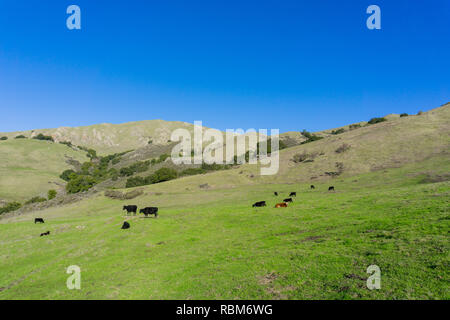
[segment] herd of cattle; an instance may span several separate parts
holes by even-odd
[[[153,215],[158,218],[158,207],[146,207],[138,211],[146,216]],[[292,203],[293,201],[292,197],[296,197],[296,192],[292,192],[289,194],[289,198],[284,199],[283,202],[275,204],[275,208],[286,208],[288,203]],[[138,207],[135,205],[125,205],[122,210],[127,210],[127,215],[132,214],[136,215]],[[260,201],[253,204],[252,207],[267,207],[266,201]],[[125,221],[120,229],[129,229],[130,227],[129,222]],[[35,218],[34,223],[45,223],[44,218]],[[50,235],[50,231],[46,232],[42,233],[41,232],[40,237]],[[330,186],[327,191],[335,191],[334,186]],[[311,185],[310,188],[315,189],[315,185]],[[278,196],[278,192],[274,192],[274,196]]]
[[[284,199],[283,202],[275,204],[275,208],[286,208],[288,203],[292,203],[293,201],[292,197],[296,197],[296,192],[292,192],[289,194],[289,198]],[[265,207],[267,206],[266,201],[260,201],[253,204],[252,207]],[[330,186],[328,189],[328,191],[335,191],[335,190],[334,186]],[[315,189],[315,186],[313,185],[310,186],[311,189]],[[277,196],[279,195],[278,192],[274,192],[274,195]]]

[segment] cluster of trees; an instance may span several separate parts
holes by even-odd
[[[372,125],[373,124],[379,123],[387,121],[388,120],[383,117],[376,117],[371,119],[368,122],[368,124]]]
[[[40,133],[34,137],[32,138],[38,140],[50,141],[54,142],[54,140],[52,136],[48,136],[41,133]]]
[[[175,179],[179,176],[178,175],[177,171],[171,168],[167,168],[163,167],[158,170],[152,174],[146,177],[142,177],[138,176],[129,178],[126,183],[126,188],[134,187],[153,184],[171,180]]]
[[[2,137],[0,137],[0,140],[4,141],[9,139],[7,138],[9,137],[4,136]]]

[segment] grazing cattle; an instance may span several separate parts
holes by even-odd
[[[287,203],[286,203],[282,202],[284,203],[279,203],[275,205],[275,208],[283,208],[287,207]]]
[[[123,210],[126,210],[127,212],[127,214],[132,213],[136,214],[137,210],[137,206],[135,205],[126,205],[128,206],[123,206]]]
[[[289,195],[289,197],[296,196],[296,192],[291,192]]]
[[[335,191],[335,190],[334,186],[330,186],[328,189],[328,191]]]
[[[286,198],[288,199],[285,199],[282,201],[286,203],[291,202],[292,204],[293,200],[292,198]]]
[[[274,192],[274,195],[277,196],[278,196],[278,192]]]
[[[158,215],[158,208],[156,207],[145,207],[147,208],[140,209],[139,213],[143,213],[146,217],[149,215],[155,215],[155,219]]]
[[[40,237],[50,235],[50,231],[46,231],[48,232],[42,233],[41,232]]]
[[[122,226],[121,229],[129,229],[130,228],[130,224],[126,221],[125,221]]]
[[[311,189],[315,189],[315,186],[313,185],[310,186]]]
[[[259,201],[261,202],[256,202],[256,203],[251,206],[253,207],[264,207],[266,206],[266,202],[264,201]]]
[[[35,218],[34,222],[35,224],[38,223],[44,223],[44,219],[42,218]]]

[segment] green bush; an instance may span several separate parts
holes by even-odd
[[[47,199],[42,197],[36,196],[25,202],[25,204],[39,203],[47,201]]]
[[[24,139],[27,137],[23,135],[19,135],[14,138],[16,139]]]
[[[0,214],[2,214],[10,212],[15,211],[21,208],[22,205],[18,202],[10,202],[5,205],[6,206],[0,207]]]
[[[38,140],[50,141],[54,142],[54,141],[53,137],[45,135],[41,133],[40,133],[36,136],[32,138]]]
[[[336,130],[333,130],[331,133],[331,134],[336,135],[344,133],[346,131],[342,128]]]
[[[354,130],[359,128],[362,126],[359,124],[352,124],[350,125],[349,126],[349,130]]]
[[[9,137],[4,136],[0,138],[0,140],[4,141],[9,139],[7,138]]]
[[[67,182],[70,181],[71,178],[75,176],[76,176],[76,174],[74,170],[68,169],[69,170],[65,170],[60,176],[61,179]]]
[[[140,161],[142,162],[137,162],[133,164],[130,166],[121,168],[119,172],[120,176],[131,176],[136,173],[143,172],[147,171],[149,167],[151,162],[149,161],[143,161],[145,162]]]
[[[96,184],[96,180],[92,177],[87,175],[76,175],[75,177],[71,178],[67,185],[66,186],[66,191],[69,193],[75,193],[87,191],[91,188]]]
[[[47,194],[48,200],[51,200],[55,198],[57,194],[56,190],[51,189],[53,190],[49,190]]]
[[[178,175],[176,170],[169,168],[162,168],[158,170],[152,175],[153,177],[153,183],[157,183],[171,180],[176,179]]]
[[[407,113],[404,113],[400,114],[400,117],[406,117],[409,115]]]
[[[323,137],[320,137],[313,134],[305,130],[303,130],[302,133],[303,136],[306,137],[307,140],[304,141],[300,144],[304,144],[319,140],[323,139]]]
[[[69,141],[62,141],[58,143],[60,143],[61,144],[69,146],[67,147],[72,147],[73,146],[71,142]]]
[[[373,124],[379,123],[387,121],[388,120],[383,117],[376,117],[371,119],[368,122],[368,124],[372,125]]]

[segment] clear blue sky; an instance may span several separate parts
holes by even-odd
[[[267,1],[225,0],[146,1],[62,0],[0,0],[0,131],[87,125],[106,122],[117,123],[148,119],[179,120],[189,122],[201,119],[205,126],[221,129],[232,128],[279,128],[282,132],[306,129],[313,131],[330,128],[391,113],[414,113],[436,107],[450,100],[450,0],[415,1],[411,0],[368,1],[362,0]],[[82,28],[79,32],[66,29],[66,7],[75,3],[81,7]],[[382,15],[382,30],[369,31],[366,27],[366,8],[372,4],[380,5]]]

